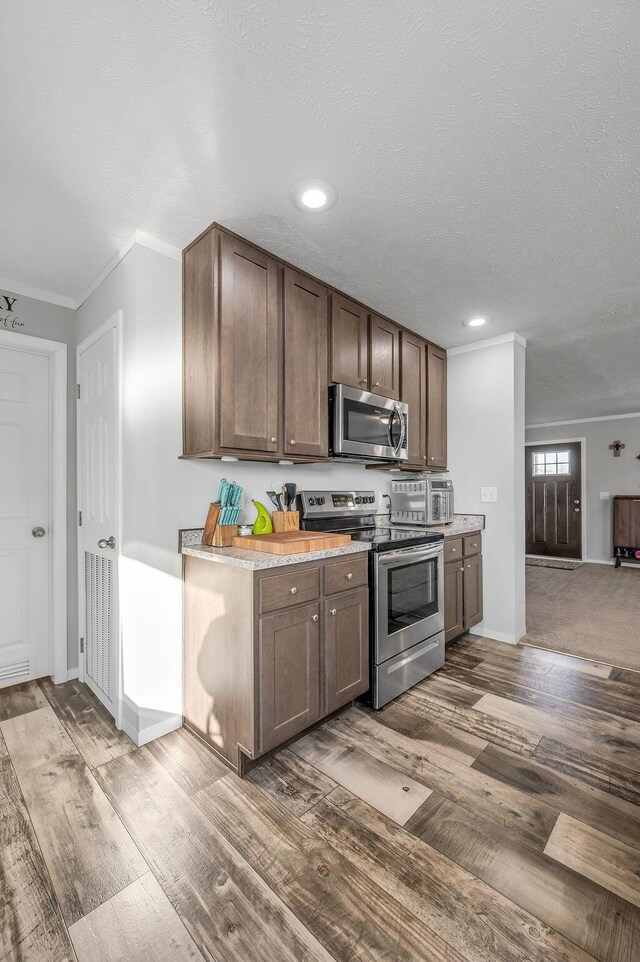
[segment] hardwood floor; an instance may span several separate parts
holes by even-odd
[[[54,687],[48,679],[0,691],[0,962],[141,962],[207,960],[218,962],[362,960],[452,962],[636,962],[640,957],[640,674],[540,649],[467,636],[448,647],[445,667],[378,713],[353,706],[239,779],[183,729],[136,749],[84,685],[74,682]]]

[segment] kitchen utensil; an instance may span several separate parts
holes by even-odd
[[[279,501],[274,491],[268,491],[266,492],[272,503],[275,506],[276,510],[280,510],[280,506]]]
[[[258,513],[252,529],[253,535],[264,535],[271,534],[273,531],[272,521],[269,513],[263,504],[253,499],[253,503]]]
[[[282,510],[285,511],[287,510],[287,495],[286,486],[283,482],[281,489],[281,500]]]
[[[283,485],[281,482],[274,482],[273,485],[274,492],[277,500],[277,505],[278,510],[284,510],[284,505],[282,502],[281,497]]]
[[[295,483],[286,483],[285,486],[287,495],[287,499],[286,510],[291,511],[295,508],[295,502],[297,491],[297,487]]]

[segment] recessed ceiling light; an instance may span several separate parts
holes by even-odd
[[[290,198],[297,207],[302,210],[315,213],[327,211],[333,207],[337,201],[337,190],[332,184],[316,178],[302,180],[293,185],[289,193]]]
[[[318,188],[310,188],[301,194],[301,200],[304,206],[313,209],[324,207],[327,201],[327,197],[324,191]]]
[[[490,321],[489,317],[483,316],[478,316],[464,321],[462,326],[471,327],[479,327],[487,325]]]

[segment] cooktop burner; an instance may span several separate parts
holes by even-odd
[[[304,530],[335,532],[350,534],[353,540],[369,543],[372,550],[378,552],[396,550],[400,548],[423,545],[443,541],[443,535],[423,528],[395,526],[379,523],[374,512],[377,499],[373,491],[304,491],[299,493],[299,506],[301,510],[301,525]]]

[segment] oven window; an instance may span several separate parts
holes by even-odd
[[[391,440],[389,434],[390,416],[392,412],[383,408],[378,408],[373,405],[343,398],[344,439],[374,445],[387,447],[391,445],[396,447],[400,437],[400,429],[397,416],[391,421]]]
[[[430,559],[391,568],[387,571],[388,585],[388,635],[392,634],[415,624],[438,613],[438,580],[437,559]]]

